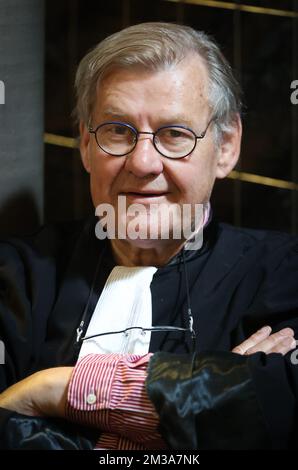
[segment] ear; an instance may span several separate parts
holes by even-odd
[[[220,179],[224,178],[230,173],[237,163],[239,157],[241,145],[242,130],[242,126],[240,117],[239,114],[233,123],[230,131],[223,134],[221,142],[218,151],[218,156],[216,172],[216,177]]]
[[[85,169],[89,174],[90,172],[91,167],[90,152],[89,144],[90,142],[90,134],[86,125],[83,121],[80,121],[80,127],[79,125],[80,133],[80,150],[82,162]]]

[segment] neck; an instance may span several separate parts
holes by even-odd
[[[160,243],[157,244],[155,239],[155,245],[152,244],[148,246],[134,246],[130,240],[119,240],[115,239],[110,241],[114,258],[117,264],[120,265],[129,267],[140,266],[153,266],[160,267],[165,265],[174,256],[181,250],[185,243],[185,240],[166,240],[167,243],[163,243],[159,240]]]

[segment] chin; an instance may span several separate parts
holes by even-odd
[[[169,246],[169,240],[153,239],[134,239],[132,240],[128,238],[126,240],[129,244],[132,247],[143,250],[154,250],[158,248],[158,246],[161,250],[163,246],[165,250]],[[177,243],[177,239],[175,244],[176,245]],[[170,243],[171,246],[173,244],[171,243]]]
[[[129,244],[131,246],[138,249],[147,250],[153,249],[158,245],[156,244],[160,244],[160,240],[154,240],[146,239],[148,240],[140,239],[136,239],[132,240],[128,238],[126,240]]]
[[[176,232],[176,236],[173,235],[174,231],[173,226],[169,226],[161,227],[161,224],[157,224],[151,223],[150,225],[150,220],[146,219],[138,222],[137,224],[133,219],[125,225],[125,239],[135,246],[139,247],[150,248],[163,243],[168,244],[169,240],[181,240],[181,235],[180,231]]]

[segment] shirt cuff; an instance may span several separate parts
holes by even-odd
[[[68,398],[66,410],[67,419],[83,424],[97,427],[102,431],[123,436],[136,442],[144,444],[150,448],[150,443],[156,448],[166,448],[158,431],[159,420],[156,411],[147,394],[145,384],[148,363],[153,353],[149,353],[144,356],[120,354],[91,354],[84,357],[78,362],[73,371],[68,391]]]

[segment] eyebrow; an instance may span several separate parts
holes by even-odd
[[[189,120],[189,119],[186,115],[182,114],[176,114],[172,116],[167,116],[163,118],[159,118],[159,125],[160,127],[164,125],[180,125],[184,125],[191,128],[196,126],[195,125],[195,124]],[[111,117],[115,118],[124,119],[131,123],[133,120],[132,116],[116,108],[107,108],[103,113],[104,118],[105,117]]]
[[[124,111],[119,110],[116,108],[108,108],[104,110],[102,114],[105,117],[122,118],[128,117],[127,113],[123,112]]]

